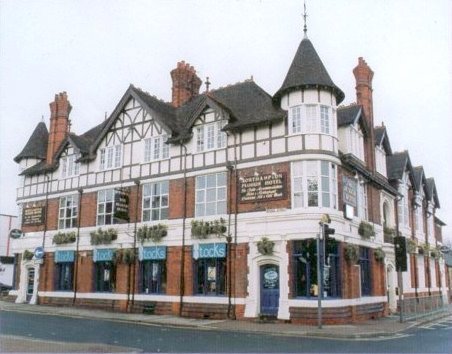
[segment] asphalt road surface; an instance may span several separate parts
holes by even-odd
[[[203,352],[308,352],[337,353],[452,353],[452,316],[412,329],[405,333],[382,339],[375,338],[364,340],[340,340],[255,334],[230,331],[206,330],[135,324],[115,321],[94,320],[48,315],[43,315],[6,311],[0,311],[0,352],[10,351],[61,352],[89,351],[94,352]],[[55,351],[52,346],[57,346]]]

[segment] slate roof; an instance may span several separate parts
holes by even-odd
[[[402,179],[404,171],[407,169],[411,170],[412,168],[411,162],[407,150],[402,152],[397,152],[387,157],[387,166],[388,180],[397,180]]]
[[[428,190],[427,196],[429,201],[432,201],[432,198],[435,203],[435,207],[440,209],[440,205],[435,183],[434,178],[427,178],[426,180],[427,192]]]
[[[353,125],[359,122],[362,130],[366,133],[368,132],[368,128],[367,123],[365,119],[364,112],[361,105],[353,104],[347,106],[342,106],[337,109],[337,121],[338,127]]]
[[[392,151],[387,133],[386,127],[384,126],[376,126],[378,127],[374,127],[375,145],[378,146],[382,145],[387,155],[391,155]]]
[[[274,96],[274,99],[278,102],[283,94],[302,88],[321,87],[331,90],[336,97],[337,104],[343,101],[345,96],[341,89],[334,84],[313,45],[308,38],[304,38],[301,42],[296,53],[283,83],[281,87]]]
[[[424,171],[422,166],[415,166],[417,167],[413,167],[413,178],[414,176],[416,190],[420,190],[425,183],[426,182],[425,179]]]
[[[24,158],[46,159],[48,138],[49,134],[46,126],[44,122],[40,122],[36,127],[33,132],[28,141],[22,150],[13,160],[18,163]]]

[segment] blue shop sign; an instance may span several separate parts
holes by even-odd
[[[96,262],[111,261],[113,260],[114,250],[115,249],[95,249],[93,252],[93,261]]]
[[[226,256],[226,243],[211,243],[209,244],[197,244],[193,245],[192,253],[194,259],[211,258],[225,258]]]
[[[74,251],[70,250],[62,251],[60,250],[55,252],[55,257],[54,259],[55,263],[67,263],[74,262]]]
[[[140,261],[147,260],[162,260],[166,259],[166,246],[152,246],[150,247],[143,247],[139,249],[139,259]]]

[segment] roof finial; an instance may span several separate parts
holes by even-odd
[[[307,16],[306,7],[306,1],[304,0],[304,12],[303,16],[304,20],[304,26],[303,30],[304,34],[304,38],[307,38],[307,19],[306,21],[308,14]]]
[[[209,77],[206,77],[205,86],[206,84],[206,92],[209,92],[209,87],[211,83],[209,80]]]
[[[44,122],[44,115],[42,115],[41,120],[41,122]]]

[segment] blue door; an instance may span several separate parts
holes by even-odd
[[[279,303],[279,267],[276,265],[269,264],[261,266],[260,270],[261,286],[261,305],[260,314],[268,316],[277,316]]]

